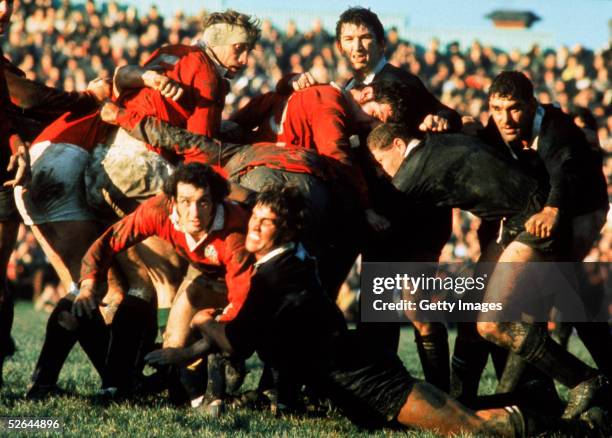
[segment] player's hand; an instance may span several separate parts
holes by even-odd
[[[94,79],[88,83],[87,90],[96,100],[100,104],[111,97],[112,91],[112,80],[108,78],[99,78]]]
[[[428,114],[419,126],[419,130],[425,132],[447,132],[450,128],[450,124],[446,118],[431,114]]]
[[[30,159],[28,150],[26,146],[16,134],[12,140],[17,143],[17,151],[11,155],[7,169],[10,172],[16,169],[15,177],[11,180],[4,182],[2,186],[9,187],[14,187],[18,185],[26,185],[31,175]]]
[[[73,315],[79,318],[85,316],[91,318],[101,301],[96,295],[94,291],[94,282],[91,280],[86,280],[82,282],[78,295],[75,298],[73,303],[72,310]]]
[[[303,90],[317,84],[319,84],[309,72],[305,72],[291,79],[290,82],[291,85],[294,90],[297,91]]]
[[[185,364],[190,361],[191,357],[189,357],[187,350],[184,348],[178,348],[170,347],[152,351],[145,356],[145,362],[152,366],[166,366],[175,364],[180,365]]]
[[[463,116],[462,119],[462,133],[468,135],[472,136],[476,136],[479,130],[481,130],[484,128],[481,122],[477,120],[470,116]]]
[[[366,219],[369,224],[375,231],[380,232],[387,230],[391,225],[388,219],[380,215],[371,209],[367,209],[365,213],[366,213]]]
[[[152,70],[147,70],[142,77],[145,86],[158,91],[165,97],[174,101],[178,101],[183,93],[183,88],[176,82],[164,75]]]
[[[526,221],[525,226],[526,231],[540,238],[546,238],[551,236],[558,223],[558,208],[554,207],[546,206],[541,211],[535,214]]]
[[[110,124],[115,125],[117,124],[117,120],[119,116],[125,110],[113,102],[108,101],[103,104],[100,110],[100,116],[103,121]]]

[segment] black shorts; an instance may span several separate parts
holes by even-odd
[[[335,345],[334,358],[331,368],[324,379],[319,382],[321,388],[325,393],[343,412],[351,421],[360,426],[370,428],[381,427],[395,420],[406,401],[416,380],[410,375],[397,355],[377,347],[364,345],[356,331],[351,331],[342,337],[342,342]]]
[[[17,210],[15,203],[14,196],[14,192],[12,188],[0,187],[0,222],[16,222],[20,221],[20,217]]]

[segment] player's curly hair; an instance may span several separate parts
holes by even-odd
[[[247,43],[251,49],[261,37],[260,20],[250,15],[244,14],[231,9],[229,9],[223,12],[213,12],[206,15],[203,21],[202,31],[206,30],[210,26],[220,23],[224,23],[244,28],[247,33],[249,42]]]
[[[416,118],[416,114],[418,110],[419,96],[415,93],[414,88],[407,85],[401,81],[392,79],[384,79],[382,80],[376,80],[370,85],[373,90],[374,99],[376,102],[390,105],[392,110],[392,114],[387,121],[387,123],[405,124],[405,120],[412,120]],[[409,132],[410,136],[418,137],[422,134],[418,132]]]
[[[496,76],[491,85],[488,96],[490,98],[495,95],[505,98],[511,98],[526,102],[534,99],[534,90],[532,82],[527,77],[524,73],[517,71],[503,71]]]
[[[310,218],[307,201],[297,187],[291,186],[270,185],[265,187],[256,197],[256,203],[269,208],[276,216],[275,224],[277,228],[277,232],[274,243],[280,245],[292,241],[301,241],[306,237],[305,234],[309,228],[310,222]]]
[[[177,194],[177,189],[178,183],[190,184],[198,188],[206,189],[208,187],[210,191],[213,203],[220,203],[229,193],[229,187],[227,181],[209,166],[201,163],[192,162],[187,164],[181,163],[170,177],[166,181],[164,185],[164,193],[172,198],[176,198]]]
[[[345,24],[353,24],[357,26],[362,25],[368,28],[374,35],[378,43],[384,45],[385,43],[385,34],[383,26],[377,15],[368,8],[360,7],[351,7],[342,13],[339,18],[336,25],[336,39],[339,43],[341,36],[342,26]]]

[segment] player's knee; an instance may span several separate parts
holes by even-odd
[[[495,342],[500,336],[501,332],[499,324],[494,322],[477,322],[477,328],[478,334],[485,339],[491,342]]]
[[[190,328],[194,330],[198,330],[204,323],[207,319],[211,319],[207,312],[201,311],[197,313],[196,313],[191,320],[190,324]]]

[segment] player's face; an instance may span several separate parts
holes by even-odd
[[[204,189],[195,186],[191,184],[179,182],[177,185],[177,193],[175,202],[179,219],[179,224],[184,231],[197,239],[201,238],[209,229],[214,215],[215,207],[208,187]]]
[[[10,23],[10,19],[13,11],[13,0],[0,0],[0,35],[4,34],[8,28]]]
[[[233,78],[237,74],[241,72],[247,66],[248,56],[250,52],[250,47],[244,43],[237,44],[231,44],[213,47],[215,54],[220,63],[228,70],[227,75],[229,78]]]
[[[381,103],[371,100],[367,102],[362,104],[361,108],[364,113],[373,118],[384,123],[393,115],[393,110],[390,104],[386,103]]]
[[[275,248],[275,240],[277,229],[275,222],[277,218],[276,214],[267,206],[258,204],[254,208],[248,226],[248,231],[245,242],[245,248],[250,252],[254,254],[257,260],[264,256]]]
[[[388,149],[382,150],[380,149],[371,151],[374,158],[380,165],[383,169],[390,177],[394,177],[402,163],[404,158],[404,154],[406,150],[406,146],[404,142],[398,139],[399,140],[398,144],[394,144]]]
[[[535,109],[532,103],[505,96],[502,97],[495,93],[489,100],[489,111],[500,133],[502,138],[507,144],[525,139],[531,129]]]
[[[337,48],[350,64],[354,72],[359,72],[366,74],[372,71],[380,60],[384,53],[384,46],[377,41],[375,35],[367,26],[348,23],[344,23],[341,27],[340,40],[337,44]]]

